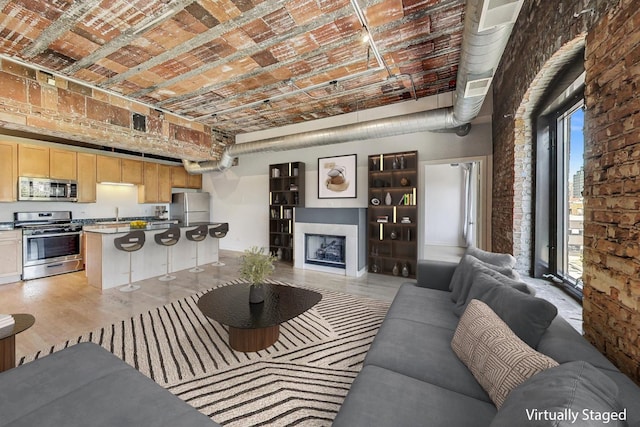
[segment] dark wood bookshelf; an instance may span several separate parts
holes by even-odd
[[[369,272],[415,278],[417,260],[418,224],[418,156],[417,151],[369,155],[368,160],[368,266]]]
[[[280,261],[291,264],[294,262],[294,247],[293,230],[294,226],[293,215],[295,207],[303,207],[305,203],[305,165],[302,161],[269,165],[269,249],[271,254],[279,255]]]

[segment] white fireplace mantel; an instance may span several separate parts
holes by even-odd
[[[358,270],[358,225],[342,224],[332,224],[314,223],[296,222],[294,232],[294,267],[296,268],[319,271],[356,277],[361,276],[367,269]],[[305,234],[315,234],[324,235],[345,236],[345,268],[338,268],[327,266],[305,263]]]

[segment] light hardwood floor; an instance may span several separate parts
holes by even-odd
[[[37,321],[30,329],[16,336],[16,354],[18,358],[68,340],[73,340],[85,333],[149,310],[192,294],[238,278],[240,252],[221,251],[220,260],[227,265],[221,267],[203,266],[206,270],[201,273],[191,273],[185,270],[177,273],[177,279],[169,282],[162,282],[154,278],[138,282],[141,286],[140,290],[130,293],[122,293],[115,288],[102,292],[88,285],[84,271],[0,286],[0,313],[32,313]],[[298,285],[339,291],[387,301],[391,301],[400,285],[408,280],[401,277],[367,274],[357,278],[297,269],[285,264],[278,264],[271,278]]]

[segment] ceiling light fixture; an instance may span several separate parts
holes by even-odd
[[[377,47],[367,24],[366,18],[357,0],[350,0],[352,6],[361,25],[363,30],[366,34],[369,47],[373,53],[380,68],[384,67],[386,69],[389,76],[393,74],[385,62]],[[364,42],[364,36],[363,39]]]

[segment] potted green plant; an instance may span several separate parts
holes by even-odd
[[[264,247],[253,246],[249,249],[245,250],[244,254],[241,258],[240,276],[250,283],[250,303],[262,303],[264,300],[264,295],[263,282],[275,269],[273,262],[277,259],[273,255],[266,253]]]

